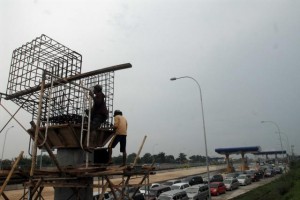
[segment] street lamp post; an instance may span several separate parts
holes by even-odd
[[[290,163],[291,150],[290,147],[289,139],[287,135],[288,134],[286,134],[283,132],[280,133],[283,134],[286,138],[284,141],[286,142],[287,148],[287,157],[286,155],[287,159],[287,162]]]
[[[291,154],[291,150],[288,136],[286,133],[282,132],[280,133],[283,133],[285,135],[287,142],[288,148],[287,149],[289,153],[290,154]]]
[[[6,140],[6,138],[8,131],[9,130],[15,126],[12,126],[8,128],[5,133],[3,145],[2,150],[1,158],[0,169],[2,170],[3,157],[4,153],[5,146]]]
[[[185,76],[181,77],[174,77],[169,80],[174,81],[178,79],[187,78],[191,79],[197,84],[199,91],[200,99],[200,103],[202,111],[202,115],[203,129],[204,136],[205,148],[206,160],[206,164],[208,179],[208,188],[210,192],[210,177],[209,164],[208,157],[207,146],[206,131],[205,126],[204,111],[203,107],[202,94],[200,85],[197,80],[192,77],[188,76]],[[211,199],[211,195],[209,191],[209,199]]]
[[[284,158],[283,151],[283,147],[282,143],[281,134],[279,127],[280,126],[276,125],[278,124],[272,121],[261,121],[261,123],[271,123],[275,125],[277,127],[280,141],[281,148],[282,160]]]

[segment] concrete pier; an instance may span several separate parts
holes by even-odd
[[[57,187],[54,188],[54,200],[63,200],[61,199],[77,200],[78,198],[88,200],[92,200],[93,196],[93,190],[92,186],[93,182],[93,177],[87,177],[79,180],[79,181],[84,183],[84,185],[90,185],[90,187],[79,188]],[[84,166],[86,162],[86,152],[79,148],[69,149],[71,148],[59,148],[57,151],[57,159],[60,164],[62,167],[73,166]],[[93,153],[89,153],[88,156],[89,163],[93,163]]]

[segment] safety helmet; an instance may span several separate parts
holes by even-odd
[[[101,92],[102,92],[102,86],[98,85],[95,85],[94,88],[94,93]]]
[[[118,110],[115,110],[114,112],[114,116],[118,115],[122,115],[122,111]]]

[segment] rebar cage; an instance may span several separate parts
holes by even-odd
[[[80,123],[84,114],[84,108],[88,108],[88,102],[84,100],[87,91],[81,88],[91,88],[97,84],[102,85],[103,91],[106,96],[106,102],[109,113],[109,118],[103,126],[108,128],[112,123],[113,98],[114,92],[114,71],[96,74],[69,82],[65,81],[60,81],[61,79],[65,80],[69,77],[72,77],[80,74],[82,65],[82,56],[77,52],[72,50],[43,34],[39,37],[14,50],[12,56],[6,94],[8,95],[24,92],[11,100],[15,103],[27,111],[32,114],[32,119],[36,119],[38,113],[38,109],[40,90],[35,90],[32,92],[26,92],[41,85],[43,73],[46,72],[45,84],[52,85],[45,89],[41,113],[41,126],[45,125],[48,118],[50,125],[70,123]],[[53,84],[54,81],[58,81],[60,84]]]

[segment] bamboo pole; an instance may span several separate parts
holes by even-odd
[[[34,174],[35,167],[36,163],[37,149],[37,144],[39,129],[40,125],[41,111],[43,99],[44,92],[45,80],[45,72],[43,72],[43,76],[41,86],[40,94],[39,99],[39,103],[37,116],[37,120],[35,132],[34,142],[33,146],[32,159],[31,165],[30,176],[31,178]]]
[[[24,151],[21,151],[21,152],[18,157],[16,161],[14,163],[6,179],[0,189],[0,196],[1,196],[10,179],[14,171],[17,166],[23,155]]]
[[[140,154],[144,144],[147,137],[147,135],[145,135],[142,143],[140,147],[137,155],[132,166],[133,168],[135,166]]]

